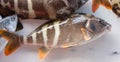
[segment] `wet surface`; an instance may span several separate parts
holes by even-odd
[[[92,13],[91,6],[91,1],[90,1],[85,5],[83,5],[85,6],[81,8],[80,7],[79,12],[83,12],[93,14],[96,16],[101,18],[105,20],[111,24],[112,24],[112,28],[110,32],[106,33],[105,35],[94,41],[90,43],[80,46],[73,47],[64,49],[60,48],[56,49],[53,49],[44,60],[39,59],[38,52],[38,50],[39,46],[28,46],[24,45],[19,48],[19,49],[9,56],[5,56],[2,51],[0,55],[0,62],[120,62],[120,27],[119,29],[120,25],[120,18],[117,17],[112,11],[108,10],[101,6],[97,11],[96,13]],[[42,22],[43,24],[45,21],[44,22],[39,20],[36,20],[36,22],[32,21],[29,21],[25,20],[23,21],[22,21],[24,25],[24,29],[22,31],[18,32],[18,33],[22,35],[26,35],[28,34],[36,28],[34,27],[40,26],[38,25]],[[3,47],[0,47],[0,49],[2,48],[3,50]],[[4,43],[3,41],[2,45]]]

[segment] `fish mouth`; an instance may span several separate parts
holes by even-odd
[[[108,24],[106,27],[107,30],[111,31],[112,26],[110,25],[112,24]]]

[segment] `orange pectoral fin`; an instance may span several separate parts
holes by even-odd
[[[82,33],[84,37],[84,38],[86,41],[91,39],[91,38],[87,32],[88,31],[84,28],[81,28]]]
[[[95,11],[99,8],[100,4],[100,0],[92,0],[92,12],[97,12]]]
[[[45,47],[41,47],[39,50],[39,55],[40,59],[43,59],[47,56],[51,49],[49,49]]]

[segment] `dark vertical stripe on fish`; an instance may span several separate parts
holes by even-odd
[[[43,19],[47,17],[48,18],[49,18],[47,13],[43,5],[43,0],[32,0],[33,8],[34,11],[35,9],[35,14],[37,17],[35,18],[40,18],[41,19],[42,17]],[[41,18],[39,16],[41,15]]]
[[[43,37],[41,33],[37,33],[37,38],[36,36],[37,40],[37,44],[44,45],[44,42]]]
[[[32,36],[28,36],[30,37],[27,37],[27,42],[28,44],[32,44],[33,43],[33,39]]]
[[[20,13],[18,13],[20,17],[27,18],[28,18],[29,14],[28,11],[28,5],[27,0],[18,0],[18,7],[20,11]]]

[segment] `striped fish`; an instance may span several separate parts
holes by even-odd
[[[0,10],[1,8],[0,13],[1,15],[5,16],[15,13],[17,13],[19,17],[23,18],[22,19],[26,18],[25,19],[29,18],[33,18],[48,19],[52,19],[52,20],[57,18],[58,19],[64,19],[68,17],[66,16],[68,16],[72,13],[77,9],[81,7],[82,5],[88,1],[89,0],[0,0]]]
[[[120,17],[120,0],[110,0],[110,3],[112,7],[112,11],[119,17]]]
[[[4,52],[7,56],[13,52],[19,47],[24,44],[29,45],[27,44],[32,45],[38,45],[40,46],[39,50],[40,58],[44,58],[49,52],[51,50],[54,48],[65,48],[73,46],[82,45],[91,41],[97,38],[98,38],[106,32],[110,30],[111,26],[110,24],[103,20],[94,16],[89,14],[82,13],[80,14],[72,14],[71,17],[63,21],[55,21],[50,23],[44,24],[46,25],[41,26],[36,29],[31,33],[27,36],[20,36],[13,33],[8,32],[3,30],[0,30],[0,37],[2,37],[8,41],[8,43],[5,48]]]

